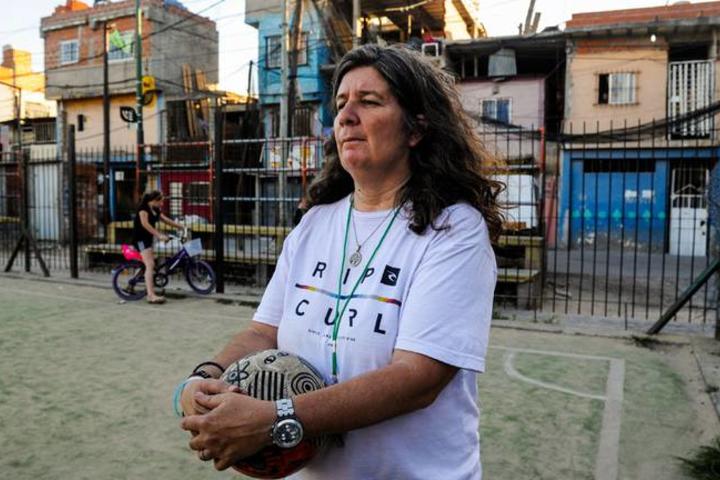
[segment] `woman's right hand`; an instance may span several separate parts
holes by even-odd
[[[168,242],[170,238],[168,235],[160,233],[158,237],[160,241],[164,242]]]
[[[229,392],[234,392],[238,391],[238,387],[229,385],[221,380],[213,379],[204,379],[202,380],[193,380],[186,384],[182,392],[180,399],[180,405],[184,415],[187,416],[207,413],[208,409],[199,404],[195,400],[195,392],[201,392],[207,395],[211,395]]]

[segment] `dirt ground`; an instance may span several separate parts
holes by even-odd
[[[231,303],[193,297],[172,300],[164,306],[118,303],[111,290],[0,277],[0,448],[0,470],[7,479],[176,479],[239,478],[232,472],[218,473],[192,456],[171,407],[172,389],[199,360],[205,359],[248,321],[254,309]],[[675,456],[683,456],[720,433],[720,427],[687,342],[663,343],[647,348],[628,339],[546,333],[504,328],[493,328],[486,372],[480,379],[482,457],[487,480],[598,478],[595,471],[601,449],[616,450],[617,479],[681,479]],[[623,365],[622,400],[618,405],[619,441],[609,443],[607,413],[610,361]]]

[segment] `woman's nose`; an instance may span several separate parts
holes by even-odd
[[[358,122],[358,117],[355,111],[355,106],[351,102],[347,102],[343,107],[337,114],[337,120],[340,126],[353,125]]]

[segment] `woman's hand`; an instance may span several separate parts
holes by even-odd
[[[237,392],[229,392],[209,395],[198,388],[193,394],[193,401],[209,413],[201,415],[192,415],[184,418],[181,422],[181,428],[194,434],[189,444],[190,448],[198,452],[200,458],[204,460],[213,459],[216,470],[225,470],[244,458],[248,457],[271,443],[270,432],[276,417],[275,407],[272,402],[259,400]],[[205,383],[198,381],[192,383]]]
[[[197,392],[203,393],[207,396],[229,392],[238,392],[238,387],[229,385],[220,380],[212,379],[206,379],[204,380],[193,380],[186,384],[181,394],[180,400],[180,404],[182,411],[185,416],[202,414],[208,412],[208,408],[201,405],[194,399]]]

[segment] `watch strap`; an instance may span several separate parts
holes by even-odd
[[[276,400],[276,411],[278,419],[294,417],[295,414],[293,401],[289,397],[284,399]]]

